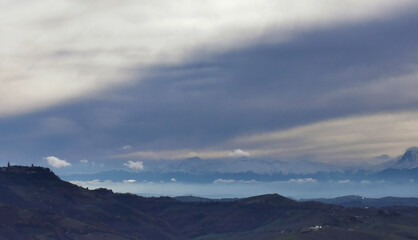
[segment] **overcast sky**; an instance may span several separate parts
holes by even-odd
[[[199,1],[193,0],[167,1],[47,0],[0,0],[0,160],[3,165],[8,161],[19,164],[33,163],[68,169],[88,163],[98,168],[108,165],[141,168],[142,160],[187,158],[196,156],[209,159],[226,159],[241,156],[281,160],[304,159],[312,161],[358,163],[383,154],[395,157],[411,146],[418,145],[418,3],[413,0],[311,0],[290,1],[280,0]]]

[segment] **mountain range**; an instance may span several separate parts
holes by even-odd
[[[108,171],[91,174],[73,174],[60,177],[68,181],[107,181],[122,182],[128,180],[133,180],[136,182],[167,182],[174,181],[186,183],[204,183],[211,184],[219,181],[252,182],[258,182],[293,181],[311,179],[312,181],[327,182],[336,182],[347,181],[351,182],[378,181],[383,181],[395,183],[408,183],[418,181],[418,168],[412,169],[387,169],[377,172],[367,171],[363,170],[359,171],[329,172],[319,172],[308,174],[284,174],[280,173],[272,174],[259,174],[252,172],[230,173],[196,173],[174,172],[150,172],[146,171],[136,172],[121,170]]]
[[[264,195],[241,199],[231,199],[227,201],[189,202],[167,197],[147,198],[131,194],[118,194],[106,189],[91,190],[77,186],[62,180],[49,169],[41,167],[10,166],[0,168],[0,240],[41,239],[71,239],[80,240],[113,239],[117,240],[150,239],[154,240],[175,239],[181,240],[186,239],[206,240],[219,239],[231,240],[236,239],[266,240],[299,239],[418,239],[418,207],[397,206],[382,208],[350,208],[311,201],[299,202],[274,194]]]
[[[410,169],[418,167],[418,147],[411,147],[401,156],[393,158],[389,156],[385,155],[375,158],[384,162],[376,165],[363,164],[351,166],[337,165],[329,163],[319,162],[315,162],[301,159],[285,161],[260,159],[248,157],[244,157],[224,159],[202,159],[198,157],[189,158],[181,160],[153,160],[151,161],[143,160],[144,170],[150,172],[179,172],[200,174],[203,173],[233,173],[252,172],[258,174],[310,174],[318,172],[353,171],[358,170],[381,171],[388,168],[403,169]]]

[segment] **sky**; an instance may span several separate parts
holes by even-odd
[[[418,44],[418,3],[413,0],[304,0],[297,1],[265,0],[198,1],[194,0],[162,1],[54,0],[0,0],[0,163],[27,164],[33,163],[71,172],[87,164],[97,171],[104,168],[144,169],[143,160],[173,160],[195,157],[226,160],[239,157],[288,161],[304,159],[315,162],[361,164],[386,154],[392,157],[400,156],[407,148],[418,145]]]

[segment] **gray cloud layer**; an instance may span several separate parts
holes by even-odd
[[[75,1],[71,0],[55,1],[48,0],[18,1],[5,0],[0,2],[1,6],[0,11],[0,59],[8,59],[0,63],[0,117],[31,112],[79,99],[87,99],[108,89],[128,83],[132,76],[130,70],[134,68],[143,68],[164,64],[181,63],[197,52],[217,53],[254,44],[267,31],[276,29],[279,33],[273,41],[281,41],[308,27],[321,27],[348,22],[356,22],[390,16],[399,10],[416,4],[411,0],[341,0],[337,2],[330,0],[301,0],[296,2],[264,0],[255,1],[247,0],[221,1],[213,0],[205,1],[185,0],[173,1],[163,0],[158,2],[146,0],[117,3],[108,0],[96,1]]]
[[[226,155],[235,149],[248,150],[238,145],[224,150],[218,146],[237,137],[284,130],[330,119],[380,113],[384,112],[389,114],[403,110],[418,111],[418,99],[414,93],[418,86],[418,56],[418,34],[416,30],[418,19],[415,8],[398,16],[316,28],[311,28],[293,36],[290,41],[277,43],[273,40],[282,32],[267,32],[261,35],[264,43],[214,54],[194,52],[187,62],[174,65],[154,66],[145,77],[142,68],[131,69],[131,82],[141,79],[140,83],[132,84],[127,88],[114,88],[88,101],[64,104],[35,113],[0,119],[0,154],[2,159],[12,158],[18,161],[30,161],[54,154],[74,162],[84,158],[97,160],[120,153],[120,146],[132,145],[131,151],[174,151],[185,149],[223,151]]]

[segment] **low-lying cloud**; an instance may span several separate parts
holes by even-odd
[[[133,170],[143,170],[144,168],[143,162],[139,161],[135,161],[129,160],[129,161],[123,164],[125,166]]]
[[[68,167],[72,165],[71,164],[65,160],[59,158],[54,156],[49,156],[44,159],[47,160],[48,164],[53,167],[56,168]]]
[[[239,183],[246,184],[259,183],[255,180],[243,180],[227,179],[217,179],[212,182],[215,184],[226,184]]]
[[[289,179],[288,182],[291,183],[296,183],[300,184],[307,183],[315,183],[319,182],[315,179],[311,178],[299,178],[297,179]]]

